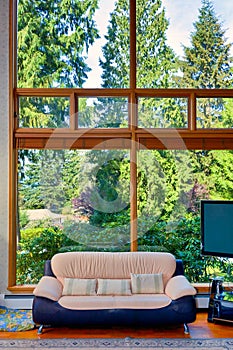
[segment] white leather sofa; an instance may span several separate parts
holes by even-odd
[[[196,317],[195,295],[196,291],[184,275],[182,260],[176,260],[171,253],[149,252],[70,252],[56,254],[51,260],[46,262],[45,269],[45,274],[41,279],[34,291],[33,312],[33,321],[40,326],[38,332],[41,333],[43,326],[101,327],[120,326],[128,326],[153,327],[163,325],[175,325],[184,324],[185,332],[188,332],[188,324],[194,321]]]

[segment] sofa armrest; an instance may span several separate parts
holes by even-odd
[[[181,275],[177,276],[175,276],[170,279],[167,284],[165,290],[165,294],[171,298],[173,300],[175,300],[181,297],[185,296],[194,295],[196,294],[196,290],[195,289],[189,282],[185,276]]]
[[[43,276],[34,290],[33,293],[35,296],[44,297],[50,299],[54,301],[58,301],[62,294],[63,287],[60,281],[59,282],[56,278],[48,276]]]

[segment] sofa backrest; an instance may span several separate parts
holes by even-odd
[[[121,279],[130,279],[130,274],[133,273],[143,274],[162,273],[164,285],[165,286],[174,273],[176,268],[176,261],[174,256],[170,253],[156,252],[69,252],[65,253],[55,254],[51,260],[51,267],[55,276],[63,283],[64,278],[98,278]]]

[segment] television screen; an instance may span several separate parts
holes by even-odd
[[[202,254],[206,255],[210,255],[222,257],[233,257],[233,201],[215,200],[201,200],[201,223],[202,245]]]

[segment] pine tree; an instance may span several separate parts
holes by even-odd
[[[91,1],[87,0],[36,0],[32,1],[24,0],[19,0],[18,6],[18,87],[71,87],[76,86],[81,87],[87,77],[86,73],[90,70],[85,62],[85,54],[98,36],[97,29],[93,17],[98,4],[98,0]]]
[[[98,0],[91,1],[87,0],[50,0],[46,1],[42,0],[29,1],[25,0],[19,0],[18,7],[18,40],[17,61],[18,87],[48,88],[55,87],[81,87],[87,78],[87,74],[90,70],[85,60],[90,46],[99,37],[95,22],[93,18],[98,4]],[[21,127],[69,127],[69,102],[64,98],[59,98],[45,97],[41,98],[35,97],[20,97],[19,123]]]
[[[231,67],[232,58],[230,55],[231,44],[227,43],[225,35],[226,31],[223,28],[223,23],[219,21],[219,17],[215,12],[213,4],[211,0],[202,0],[202,5],[199,11],[199,15],[197,20],[194,24],[194,30],[191,34],[191,43],[190,47],[184,47],[184,59],[181,63],[183,75],[180,81],[180,86],[186,88],[215,89],[232,87],[233,77]],[[197,187],[204,185],[210,195],[214,198],[231,198],[231,190],[228,184],[228,177],[226,171],[222,171],[223,165],[222,159],[229,161],[228,168],[231,168],[232,158],[232,152],[222,152],[218,153],[207,151],[196,151],[192,153],[196,183]],[[197,104],[198,128],[211,128],[232,127],[232,118],[230,109],[227,107],[232,101],[227,102],[221,98],[199,98]],[[216,180],[216,174],[222,172],[221,178],[222,186],[218,185],[219,181]]]
[[[137,26],[137,87],[142,88],[168,88],[173,86],[173,74],[176,73],[177,67],[175,54],[171,47],[168,46],[166,33],[169,25],[169,23],[166,17],[164,8],[161,0],[152,0],[148,1],[140,0],[137,3],[137,18],[136,22]]]
[[[169,23],[166,17],[165,11],[161,0],[150,0],[148,1],[138,0],[137,3],[136,21],[137,25],[137,87],[142,88],[164,88],[175,87],[175,83],[173,77],[177,71],[177,58],[174,52],[167,43],[166,33]],[[153,151],[148,154],[143,151],[140,158],[142,168],[138,175],[138,207],[140,215],[159,215],[158,202],[164,194],[162,202],[166,201],[164,216],[168,216],[175,205],[180,193],[180,187],[176,184],[179,182],[174,174],[176,167],[174,157],[168,152]],[[127,0],[119,0],[116,4],[114,11],[111,15],[106,38],[107,41],[103,48],[103,59],[99,61],[104,73],[102,75],[103,82],[102,86],[106,88],[123,87],[129,87],[129,9]],[[138,108],[139,126],[148,128],[155,127],[185,127],[185,121],[186,116],[183,110],[184,103],[175,99],[140,98]]]
[[[199,11],[198,19],[194,24],[194,30],[191,34],[191,47],[184,47],[184,59],[181,63],[181,68],[183,75],[180,81],[180,87],[189,88],[209,88],[207,89],[229,88],[232,84],[233,75],[231,69],[231,63],[232,59],[230,55],[231,44],[227,43],[223,26],[216,14],[211,0],[202,0],[202,5]],[[221,127],[222,123],[222,113],[224,105],[222,98],[206,98],[198,100],[198,122],[197,127],[202,128]]]
[[[174,87],[174,81],[173,77],[177,70],[177,59],[173,50],[168,46],[167,41],[166,33],[169,23],[165,15],[165,9],[163,8],[161,0],[151,0],[147,1],[139,0],[137,2],[136,22],[137,28],[137,88],[163,88]],[[129,8],[128,1],[124,0],[119,0],[116,4],[114,10],[111,15],[107,34],[105,37],[107,41],[102,49],[103,57],[100,61],[100,65],[103,71],[102,76],[102,87],[107,88],[125,88],[129,87],[129,69],[130,61],[129,52],[130,48],[129,39]],[[183,107],[179,100],[172,99],[140,98],[139,111],[139,127],[184,127],[184,118]],[[115,103],[114,107],[115,115],[113,112],[113,103],[109,103],[109,117],[107,121],[107,125],[117,124],[121,126],[124,120],[124,113],[120,110],[121,105],[118,99]]]
[[[130,62],[129,51],[130,46],[129,39],[129,4],[127,0],[118,0],[115,5],[115,10],[111,13],[109,22],[108,31],[105,36],[106,42],[102,49],[104,59],[100,59],[100,67],[102,68],[103,72],[101,77],[103,82],[102,85],[103,88],[125,88],[129,87],[129,60]]]
[[[21,201],[21,209],[38,209],[47,208],[55,212],[60,212],[66,203],[66,196],[63,172],[65,161],[66,151],[62,150],[57,151],[55,150],[31,150],[31,156],[33,153],[33,161],[29,163],[28,159],[24,168],[25,176],[21,181],[18,188]]]
[[[188,88],[229,88],[232,84],[232,74],[230,65],[231,61],[230,54],[231,44],[228,44],[225,35],[225,31],[215,11],[211,0],[202,0],[202,5],[199,11],[198,19],[194,24],[194,30],[191,34],[191,47],[184,47],[184,60],[181,66],[183,74],[181,81],[181,87]]]
[[[172,86],[172,76],[176,69],[176,58],[174,52],[166,43],[166,32],[169,24],[166,18],[164,9],[161,0],[151,0],[147,1],[139,0],[137,2],[137,87],[167,88]],[[129,39],[129,5],[127,0],[120,0],[116,2],[115,8],[111,15],[107,34],[105,37],[107,41],[102,49],[104,58],[100,60],[100,65],[103,70],[102,78],[103,82],[102,87],[107,88],[125,88],[129,87],[129,52],[130,48]]]

